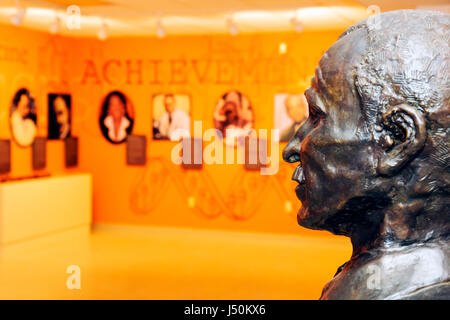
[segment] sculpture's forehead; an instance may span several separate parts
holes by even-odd
[[[349,93],[353,96],[355,92],[354,83],[356,69],[355,68],[361,61],[366,50],[367,43],[365,30],[357,30],[340,39],[328,49],[321,59],[319,63],[314,81],[319,92],[323,93],[334,100],[350,99]]]

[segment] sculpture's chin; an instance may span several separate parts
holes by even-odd
[[[306,228],[316,230],[326,230],[334,233],[334,231],[327,223],[327,219],[333,212],[315,212],[310,209],[307,205],[303,205],[300,209],[297,214],[297,220],[299,225]]]
[[[312,214],[307,205],[303,205],[300,209],[297,214],[297,220],[299,225],[306,228],[311,229],[322,229],[320,226],[320,220],[318,216],[313,214]]]

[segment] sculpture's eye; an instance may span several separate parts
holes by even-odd
[[[316,106],[310,104],[309,107],[309,118],[313,126],[316,127],[320,124],[321,120],[325,117],[325,114]]]

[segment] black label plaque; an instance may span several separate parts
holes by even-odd
[[[267,140],[264,140],[251,137],[246,137],[245,142],[245,162],[244,166],[246,170],[260,170],[261,168],[266,166],[268,160],[267,157]]]
[[[36,170],[44,169],[46,166],[46,143],[47,139],[42,137],[36,137],[33,143],[32,148],[32,161],[33,169]]]
[[[182,168],[187,169],[202,169],[203,157],[203,148],[202,139],[198,138],[183,138],[182,143]]]
[[[74,167],[78,165],[78,137],[69,137],[65,139],[65,166],[68,167]]]
[[[128,165],[146,165],[146,149],[147,141],[146,136],[140,135],[128,135],[127,139],[126,154],[126,160]]]
[[[11,145],[10,140],[0,140],[0,174],[6,173],[10,172],[11,168]]]

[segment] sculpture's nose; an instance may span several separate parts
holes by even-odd
[[[300,160],[300,149],[301,145],[298,139],[294,136],[289,142],[284,149],[282,154],[284,161],[291,163],[299,162]]]

